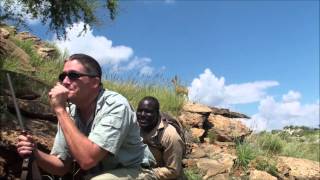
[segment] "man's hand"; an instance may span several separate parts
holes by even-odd
[[[31,156],[33,152],[36,148],[36,146],[33,139],[31,135],[19,135],[18,140],[17,147],[17,151],[19,155],[23,158],[26,158]]]
[[[49,95],[51,107],[55,110],[58,108],[62,108],[64,109],[68,98],[69,90],[60,83],[59,82],[50,90]]]

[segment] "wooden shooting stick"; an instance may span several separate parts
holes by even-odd
[[[31,156],[23,159],[21,176],[20,180],[25,180],[29,179],[36,180],[41,180],[41,175],[37,165],[35,163],[37,163],[33,161],[34,157],[32,154]],[[9,73],[7,73],[7,78],[9,85],[13,101],[19,124],[23,135],[27,135],[27,132],[24,125],[22,118],[17,102],[11,79]],[[30,169],[32,173],[32,174],[29,173]]]

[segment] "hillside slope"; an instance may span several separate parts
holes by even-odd
[[[164,104],[161,108],[170,112],[179,111],[175,114],[186,129],[189,154],[183,162],[186,173],[189,179],[295,179],[320,179],[320,171],[319,162],[310,160],[282,156],[284,145],[276,143],[284,141],[288,144],[295,141],[284,135],[291,135],[285,132],[279,135],[282,139],[277,139],[278,135],[268,133],[259,135],[255,134],[241,122],[249,117],[243,114],[224,109],[217,108],[186,101],[184,97],[179,96],[169,87],[164,88],[154,87],[155,91],[141,91],[141,86],[122,84],[114,84],[108,81],[108,87],[121,91],[135,106],[133,94],[138,98],[155,93],[155,95],[162,94],[160,101]],[[21,133],[16,116],[6,77],[6,72],[11,75],[18,100],[18,105],[22,113],[27,129],[36,139],[38,147],[45,152],[50,152],[56,130],[57,119],[48,104],[47,93],[54,82],[62,66],[62,56],[53,46],[26,32],[18,33],[12,28],[5,26],[0,26],[0,100],[1,104],[0,109],[0,179],[14,179],[20,177],[22,160],[18,155],[15,149],[16,138]],[[319,152],[319,137],[313,142],[315,151],[309,153]],[[266,147],[267,152],[259,152]],[[268,141],[272,146],[266,146]],[[287,137],[286,141],[281,137]],[[150,90],[150,87],[144,88]]]

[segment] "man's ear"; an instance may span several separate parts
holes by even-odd
[[[97,87],[101,86],[102,88],[102,83],[99,77],[94,77],[95,85],[95,87],[99,88]]]

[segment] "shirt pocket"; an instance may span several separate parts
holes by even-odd
[[[115,116],[105,115],[104,115],[101,120],[100,123],[101,126],[107,127],[111,127],[116,129],[120,129],[122,127],[123,119],[123,118]]]

